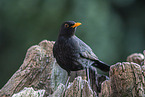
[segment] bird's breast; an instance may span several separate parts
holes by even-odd
[[[56,48],[55,52],[56,50],[57,54],[56,56],[61,57],[63,57],[63,59],[67,59],[76,58],[78,57],[80,51],[79,46],[77,41],[72,38],[66,38],[68,39],[62,38],[60,38],[60,39],[56,41],[56,46],[58,46],[54,48]]]
[[[80,70],[84,68],[80,63],[78,60],[80,57],[80,48],[78,42],[79,41],[77,41],[72,38],[64,39],[66,38],[59,38],[56,42],[53,49],[54,57],[55,57],[57,62],[60,66],[61,67],[66,70],[69,71],[71,71]]]

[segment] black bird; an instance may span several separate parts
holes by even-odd
[[[53,49],[53,54],[56,59],[56,60],[60,67],[67,71],[68,73],[68,79],[66,83],[66,86],[69,80],[71,71],[76,71],[80,70],[87,69],[87,76],[89,82],[89,75],[88,71],[90,66],[93,66],[98,68],[102,70],[103,71],[108,72],[110,68],[110,66],[109,66],[98,59],[99,58],[95,55],[90,47],[77,37],[75,35],[76,30],[77,26],[81,25],[81,23],[76,23],[73,21],[65,21],[61,26],[60,31],[58,37],[58,38],[55,43]]]

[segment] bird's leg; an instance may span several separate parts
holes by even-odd
[[[90,68],[86,67],[86,73],[89,86],[90,84],[90,80],[89,73],[89,69]]]
[[[65,85],[65,88],[67,88],[69,81],[71,72],[70,71],[66,71],[68,72],[68,78]]]
[[[90,85],[91,87],[90,83],[90,79],[89,72],[89,67],[90,63],[89,60],[86,68],[86,74],[89,86]]]
[[[65,91],[67,88],[69,82],[70,76],[70,72],[68,72],[68,78],[65,85],[65,88],[62,93],[62,97],[66,96],[65,95]]]
[[[69,82],[70,76],[69,74],[68,77],[68,78],[65,85],[65,88],[67,88]]]

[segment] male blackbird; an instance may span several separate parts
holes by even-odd
[[[92,66],[96,67],[106,72],[109,71],[110,67],[111,66],[109,66],[98,59],[99,58],[95,55],[90,47],[77,37],[75,35],[76,30],[77,26],[81,25],[81,23],[76,23],[73,21],[65,21],[61,26],[60,31],[58,37],[58,38],[55,43],[53,49],[53,54],[56,59],[57,63],[59,64],[61,68],[65,69],[68,73],[68,79],[66,83],[66,86],[68,82],[70,77],[70,72],[72,71],[76,71],[80,70],[87,69],[87,76],[89,81],[88,67]]]

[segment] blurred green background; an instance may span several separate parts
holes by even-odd
[[[109,64],[114,64],[118,62],[126,61],[126,57],[130,54],[135,53],[133,52],[138,52],[142,53],[145,48],[145,0],[0,0],[0,83],[0,87],[2,87],[19,67],[20,67],[23,62],[26,53],[28,48],[39,43],[40,42],[45,39],[50,40],[56,40],[59,30],[61,23],[68,20],[72,20],[83,23],[79,28],[78,26],[76,35],[88,44],[93,50],[100,59],[105,62]]]

